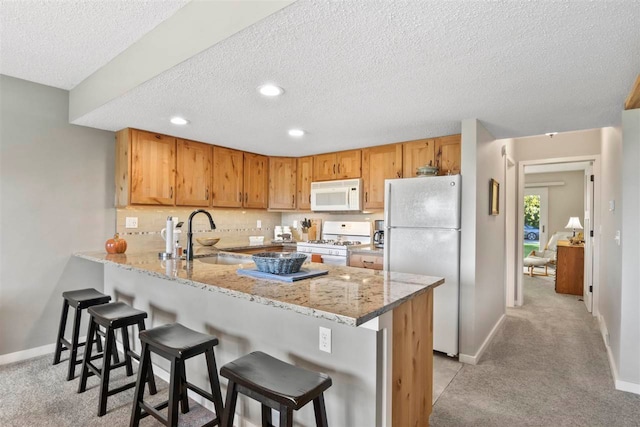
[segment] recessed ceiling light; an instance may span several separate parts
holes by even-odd
[[[258,88],[259,91],[262,95],[271,97],[278,96],[284,93],[284,89],[281,88],[281,87],[270,84],[266,84],[261,86]]]
[[[305,131],[300,129],[292,129],[288,131],[288,133],[289,135],[295,137],[300,137],[304,135],[305,133]]]
[[[189,123],[189,121],[181,117],[179,117],[175,116],[177,117],[172,117],[170,120],[171,123],[177,125],[185,125]]]

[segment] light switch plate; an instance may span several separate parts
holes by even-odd
[[[136,217],[126,217],[125,220],[125,228],[129,229],[133,229],[138,228],[138,218]]]
[[[257,223],[256,227],[258,228],[262,228],[262,224],[261,220],[257,220],[256,225]]]

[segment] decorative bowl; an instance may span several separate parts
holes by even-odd
[[[421,176],[428,175],[436,175],[438,172],[438,168],[434,166],[430,166],[427,165],[420,167],[417,168],[417,175],[423,175]]]
[[[212,246],[218,243],[220,239],[221,238],[196,238],[196,240],[200,245],[207,246]]]
[[[263,252],[253,255],[252,257],[259,271],[279,275],[290,274],[298,272],[307,258],[306,254],[294,252],[293,253],[281,252]]]

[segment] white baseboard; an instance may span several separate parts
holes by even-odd
[[[459,355],[459,361],[463,363],[474,365],[478,364],[483,354],[486,350],[488,346],[506,319],[506,314],[503,314],[494,326],[475,355],[469,355],[461,353]]]
[[[55,343],[52,343],[39,347],[11,353],[0,355],[0,365],[23,361],[36,357],[52,353],[55,351]]]
[[[612,375],[614,382],[615,389],[640,395],[640,384],[638,384],[620,380],[618,375],[618,371],[614,356],[608,341],[608,330],[604,318],[600,315],[597,316],[604,344],[606,349]]]

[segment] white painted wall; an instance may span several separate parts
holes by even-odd
[[[594,129],[590,130],[561,133],[556,135],[552,138],[545,135],[522,138],[517,138],[513,144],[515,161],[519,161],[580,156],[600,153],[601,137],[601,129]]]
[[[71,125],[68,121],[68,92],[2,75],[0,79],[1,98],[0,155],[0,333],[0,356],[52,344],[55,340],[62,302],[61,293],[66,290],[91,287],[102,290],[102,266],[69,256],[76,251],[100,249],[115,229],[114,188],[114,133]]]
[[[623,111],[622,118],[622,250],[621,292],[620,363],[618,367],[620,381],[634,384],[636,393],[640,394],[640,288],[639,284],[640,276],[640,222],[639,218],[640,208],[640,109]]]
[[[477,363],[493,334],[504,318],[505,312],[505,250],[504,243],[505,237],[504,188],[500,193],[500,214],[496,216],[489,215],[489,187],[491,177],[504,186],[504,162],[501,152],[504,142],[496,141],[477,119],[470,119],[462,121],[462,200],[460,322],[460,360],[469,363]]]
[[[608,330],[610,353],[612,357],[613,371],[616,372],[620,362],[620,321],[622,252],[621,246],[617,245],[614,239],[616,231],[622,229],[622,181],[622,134],[620,128],[605,128],[602,132],[602,174],[601,181],[603,201],[600,214],[601,223],[600,242],[600,296],[599,309],[601,318]],[[614,201],[616,205],[615,210],[609,210],[609,201]]]

